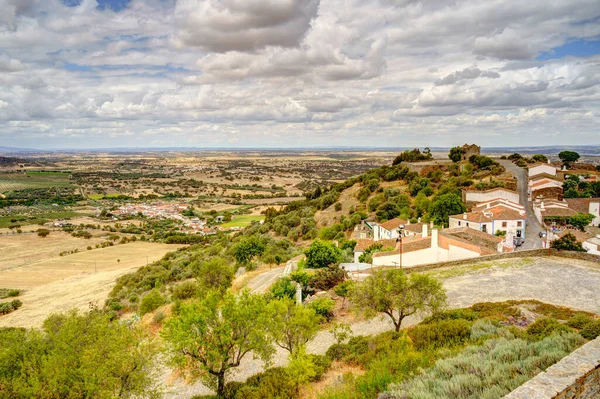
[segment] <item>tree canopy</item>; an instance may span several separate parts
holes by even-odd
[[[581,243],[577,241],[576,237],[571,233],[567,233],[562,237],[558,239],[551,242],[551,248],[559,250],[573,251],[582,252],[586,252]]]
[[[565,150],[567,151],[563,151],[558,154],[559,157],[563,163],[567,168],[569,167],[580,158],[580,156],[577,152],[571,151]]]
[[[10,398],[151,398],[158,397],[158,391],[153,381],[153,362],[156,352],[154,344],[140,329],[130,327],[124,323],[110,321],[109,316],[95,310],[83,314],[73,311],[66,314],[52,315],[44,322],[43,331],[18,329],[14,328],[0,329],[0,396]]]
[[[342,251],[332,243],[323,241],[316,239],[305,253],[306,259],[306,266],[309,268],[321,268],[329,266],[329,265],[339,263],[342,258]]]
[[[448,155],[449,159],[456,163],[461,161],[463,155],[463,151],[461,147],[460,146],[456,146],[451,148]]]
[[[430,211],[430,216],[436,225],[442,225],[448,228],[449,222],[449,216],[459,214],[465,212],[466,207],[459,196],[453,193],[448,193],[440,196],[432,203]]]
[[[286,350],[292,355],[315,336],[319,329],[319,325],[322,318],[312,308],[305,306],[296,304],[292,299],[284,298],[283,299],[271,301],[268,307],[271,322],[268,324],[269,332],[273,338],[276,345]]]
[[[262,296],[250,294],[247,290],[236,296],[229,291],[224,294],[212,290],[202,301],[181,304],[178,314],[166,321],[162,334],[171,347],[171,362],[192,378],[200,377],[216,389],[218,397],[222,397],[225,385],[225,374],[231,369],[239,366],[241,361],[250,352],[268,362],[273,352],[272,346],[265,331],[265,326],[272,322],[267,319],[266,302]]]
[[[436,312],[446,305],[446,295],[441,282],[432,277],[422,274],[412,273],[408,277],[402,269],[378,270],[370,276],[363,282],[357,285],[352,296],[352,301],[360,311],[369,315],[380,313],[388,315],[394,324],[395,331],[399,332],[403,318],[421,312]]]

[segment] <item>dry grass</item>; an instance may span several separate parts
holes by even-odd
[[[39,327],[45,318],[52,313],[63,312],[73,308],[86,309],[90,303],[101,306],[120,275],[135,271],[139,267],[145,265],[148,257],[149,262],[158,260],[166,253],[174,250],[182,246],[139,242],[75,254],[68,257],[48,260],[9,270],[0,271],[0,280],[3,286],[14,288],[25,288],[25,292],[19,296],[23,303],[23,307],[7,315],[0,317],[0,327],[16,326],[25,327]]]
[[[321,394],[325,392],[326,389],[340,383],[340,379],[347,374],[351,374],[355,376],[360,376],[365,374],[364,369],[358,366],[354,366],[343,363],[342,362],[334,361],[331,366],[319,382],[309,384],[302,387],[300,393],[300,399],[314,399],[319,398]]]
[[[342,192],[337,202],[341,203],[342,207],[340,211],[335,211],[335,204],[322,211],[318,211],[314,216],[318,226],[329,226],[340,220],[341,215],[347,216],[351,207],[357,208],[360,204],[360,203],[356,197],[357,192],[361,189],[360,184],[357,184]]]

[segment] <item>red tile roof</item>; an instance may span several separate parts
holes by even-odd
[[[359,239],[358,241],[357,239],[357,244],[355,247],[354,251],[364,251],[372,245],[376,243],[380,243],[385,247],[391,247],[395,248],[397,243],[396,244],[396,239],[387,239],[376,241],[369,239]]]
[[[547,208],[541,211],[542,217],[568,217],[575,216],[579,213],[571,209],[565,208]]]
[[[465,214],[451,215],[450,218],[467,221],[468,222],[481,223],[485,223],[492,222],[493,219],[487,216],[482,212],[468,212],[470,213],[466,213],[466,217],[465,218]]]
[[[596,203],[600,202],[600,198],[568,198],[564,200],[568,203],[569,208],[577,212],[582,213],[589,213],[589,207],[590,203]]]
[[[382,227],[389,231],[395,230],[396,229],[402,224],[406,225],[407,221],[402,219],[396,218],[395,218],[388,221],[378,224]]]

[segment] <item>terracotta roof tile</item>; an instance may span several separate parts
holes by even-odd
[[[568,217],[575,216],[579,213],[571,209],[565,208],[547,208],[541,211],[542,217]]]
[[[425,238],[416,239],[408,242],[403,241],[402,248],[402,253],[407,253],[416,251],[426,249],[431,247],[431,237],[429,236]],[[373,257],[389,256],[400,253],[400,246],[392,251],[374,253]]]
[[[573,234],[576,238],[578,242],[583,242],[591,238],[593,238],[596,236],[593,234],[589,233],[578,230],[565,230],[557,234],[560,237],[562,237],[568,233],[569,233]]]
[[[470,213],[466,213],[466,217],[465,219],[465,214],[451,215],[450,218],[467,221],[467,222],[482,223],[492,222],[493,219],[487,216],[482,212],[468,212]]]
[[[390,231],[397,229],[400,224],[402,224],[406,225],[407,221],[402,219],[396,218],[395,218],[388,221],[378,224],[387,230]]]
[[[589,213],[589,207],[590,203],[596,203],[600,202],[600,198],[566,198],[565,200],[568,204],[569,208],[577,212],[582,213]]]

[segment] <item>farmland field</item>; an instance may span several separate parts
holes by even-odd
[[[9,191],[21,190],[30,188],[66,187],[72,184],[68,173],[55,173],[49,172],[45,173],[41,172],[28,172],[27,174],[17,173],[6,173],[0,174],[0,193],[5,193]]]
[[[38,327],[49,314],[68,310],[74,308],[87,309],[90,303],[101,306],[120,275],[131,272],[147,263],[158,260],[168,252],[173,251],[183,246],[152,243],[138,242],[83,252],[64,257],[41,261],[10,269],[0,270],[0,288],[17,288],[26,290],[19,297],[24,306],[11,314],[0,317],[0,327],[12,326],[29,327]]]
[[[230,222],[224,223],[220,226],[225,227],[245,227],[250,225],[254,221],[260,221],[265,219],[265,217],[261,215],[241,215],[239,216],[235,216]]]

